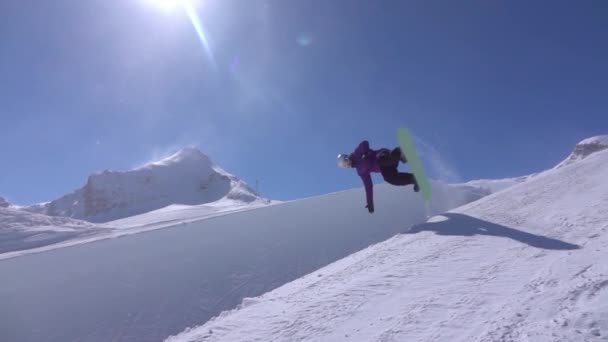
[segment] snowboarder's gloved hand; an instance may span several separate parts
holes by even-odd
[[[369,213],[373,213],[374,211],[374,206],[372,203],[371,205],[369,204],[365,206],[367,207],[366,208],[368,209]]]

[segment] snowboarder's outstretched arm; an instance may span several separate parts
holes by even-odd
[[[373,189],[373,184],[372,179],[370,174],[365,174],[367,175],[361,175],[365,188],[367,205],[366,207],[370,213],[374,213]]]

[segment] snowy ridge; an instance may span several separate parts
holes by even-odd
[[[224,199],[236,200],[245,203],[260,201],[267,201],[256,194],[246,183],[217,166],[205,155],[195,148],[186,148],[165,159],[150,163],[131,171],[105,171],[90,176],[83,187],[58,199],[42,204],[27,207],[23,210],[54,216],[61,216],[75,218],[93,222],[105,222],[136,215],[162,208],[172,204],[195,205],[210,203]]]
[[[524,182],[534,176],[532,175],[519,177],[499,179],[485,179],[473,180],[462,184],[470,186],[476,187],[484,191],[489,195],[489,194],[504,190],[514,185]]]
[[[582,160],[592,154],[608,148],[608,135],[600,135],[585,139],[577,143],[573,151],[565,160],[558,164],[555,168],[560,168],[564,166],[569,165],[577,161]],[[479,179],[470,181],[462,184],[479,188],[489,194],[504,190],[512,186],[526,181],[538,175],[540,173],[535,173],[529,175],[518,177],[499,179]]]
[[[184,205],[174,204],[152,211],[100,224],[100,226],[125,230],[137,228],[169,227],[173,225],[179,225],[193,222],[230,213],[235,213],[245,210],[249,210],[269,205],[273,205],[282,203],[278,201],[266,202],[257,201],[249,203],[243,203],[242,201],[229,199],[223,199],[208,204],[196,205]]]
[[[608,331],[608,266],[605,261],[608,256],[608,150],[587,156],[584,160],[544,172],[528,180],[407,229],[401,234],[349,256],[261,296],[244,300],[238,309],[226,312],[198,327],[166,340],[172,342],[233,341],[475,341],[605,341]]]
[[[179,227],[197,222],[267,206],[282,203],[275,201],[269,203],[257,201],[245,204],[239,201],[227,200],[221,200],[208,204],[191,206],[187,205],[172,205],[150,212],[100,224],[95,224],[88,222],[62,217],[56,217],[32,213],[20,210],[0,211],[0,260],[9,259],[48,251],[121,237],[166,228]],[[2,225],[10,221],[10,225]],[[33,239],[37,243],[30,243]]]
[[[601,145],[606,146],[608,147],[608,135],[599,135],[582,140],[578,145],[588,145],[597,144]]]
[[[608,135],[601,135],[581,140],[575,147],[573,151],[566,159],[555,167],[558,168],[571,164],[575,162],[583,159],[594,153],[601,151],[608,148]]]

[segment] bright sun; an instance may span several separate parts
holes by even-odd
[[[208,56],[212,63],[215,63],[213,54],[202,22],[197,10],[205,2],[202,0],[142,0],[155,7],[167,11],[171,11],[178,8],[182,8],[190,20]]]
[[[160,9],[169,11],[187,4],[192,1],[186,0],[146,0],[147,2],[156,7]]]

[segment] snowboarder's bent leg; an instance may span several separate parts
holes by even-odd
[[[381,168],[381,173],[383,177],[386,182],[393,185],[402,186],[411,184],[415,184],[415,180],[413,174],[409,173],[402,172],[398,172],[396,167]]]
[[[395,148],[391,151],[391,159],[398,162],[401,158],[402,153],[401,152],[401,148],[399,147]]]
[[[401,149],[398,147],[392,150],[386,149],[381,149],[378,155],[378,161],[382,168],[397,168],[400,161],[406,162],[402,156]]]
[[[395,166],[393,161],[391,157],[391,153],[390,150],[384,148],[379,150],[378,154],[377,155],[379,165],[380,164],[381,168],[390,168]]]
[[[391,159],[394,160],[398,165],[399,161],[400,161],[404,163],[407,163],[407,160],[400,147],[397,147],[391,151]]]

